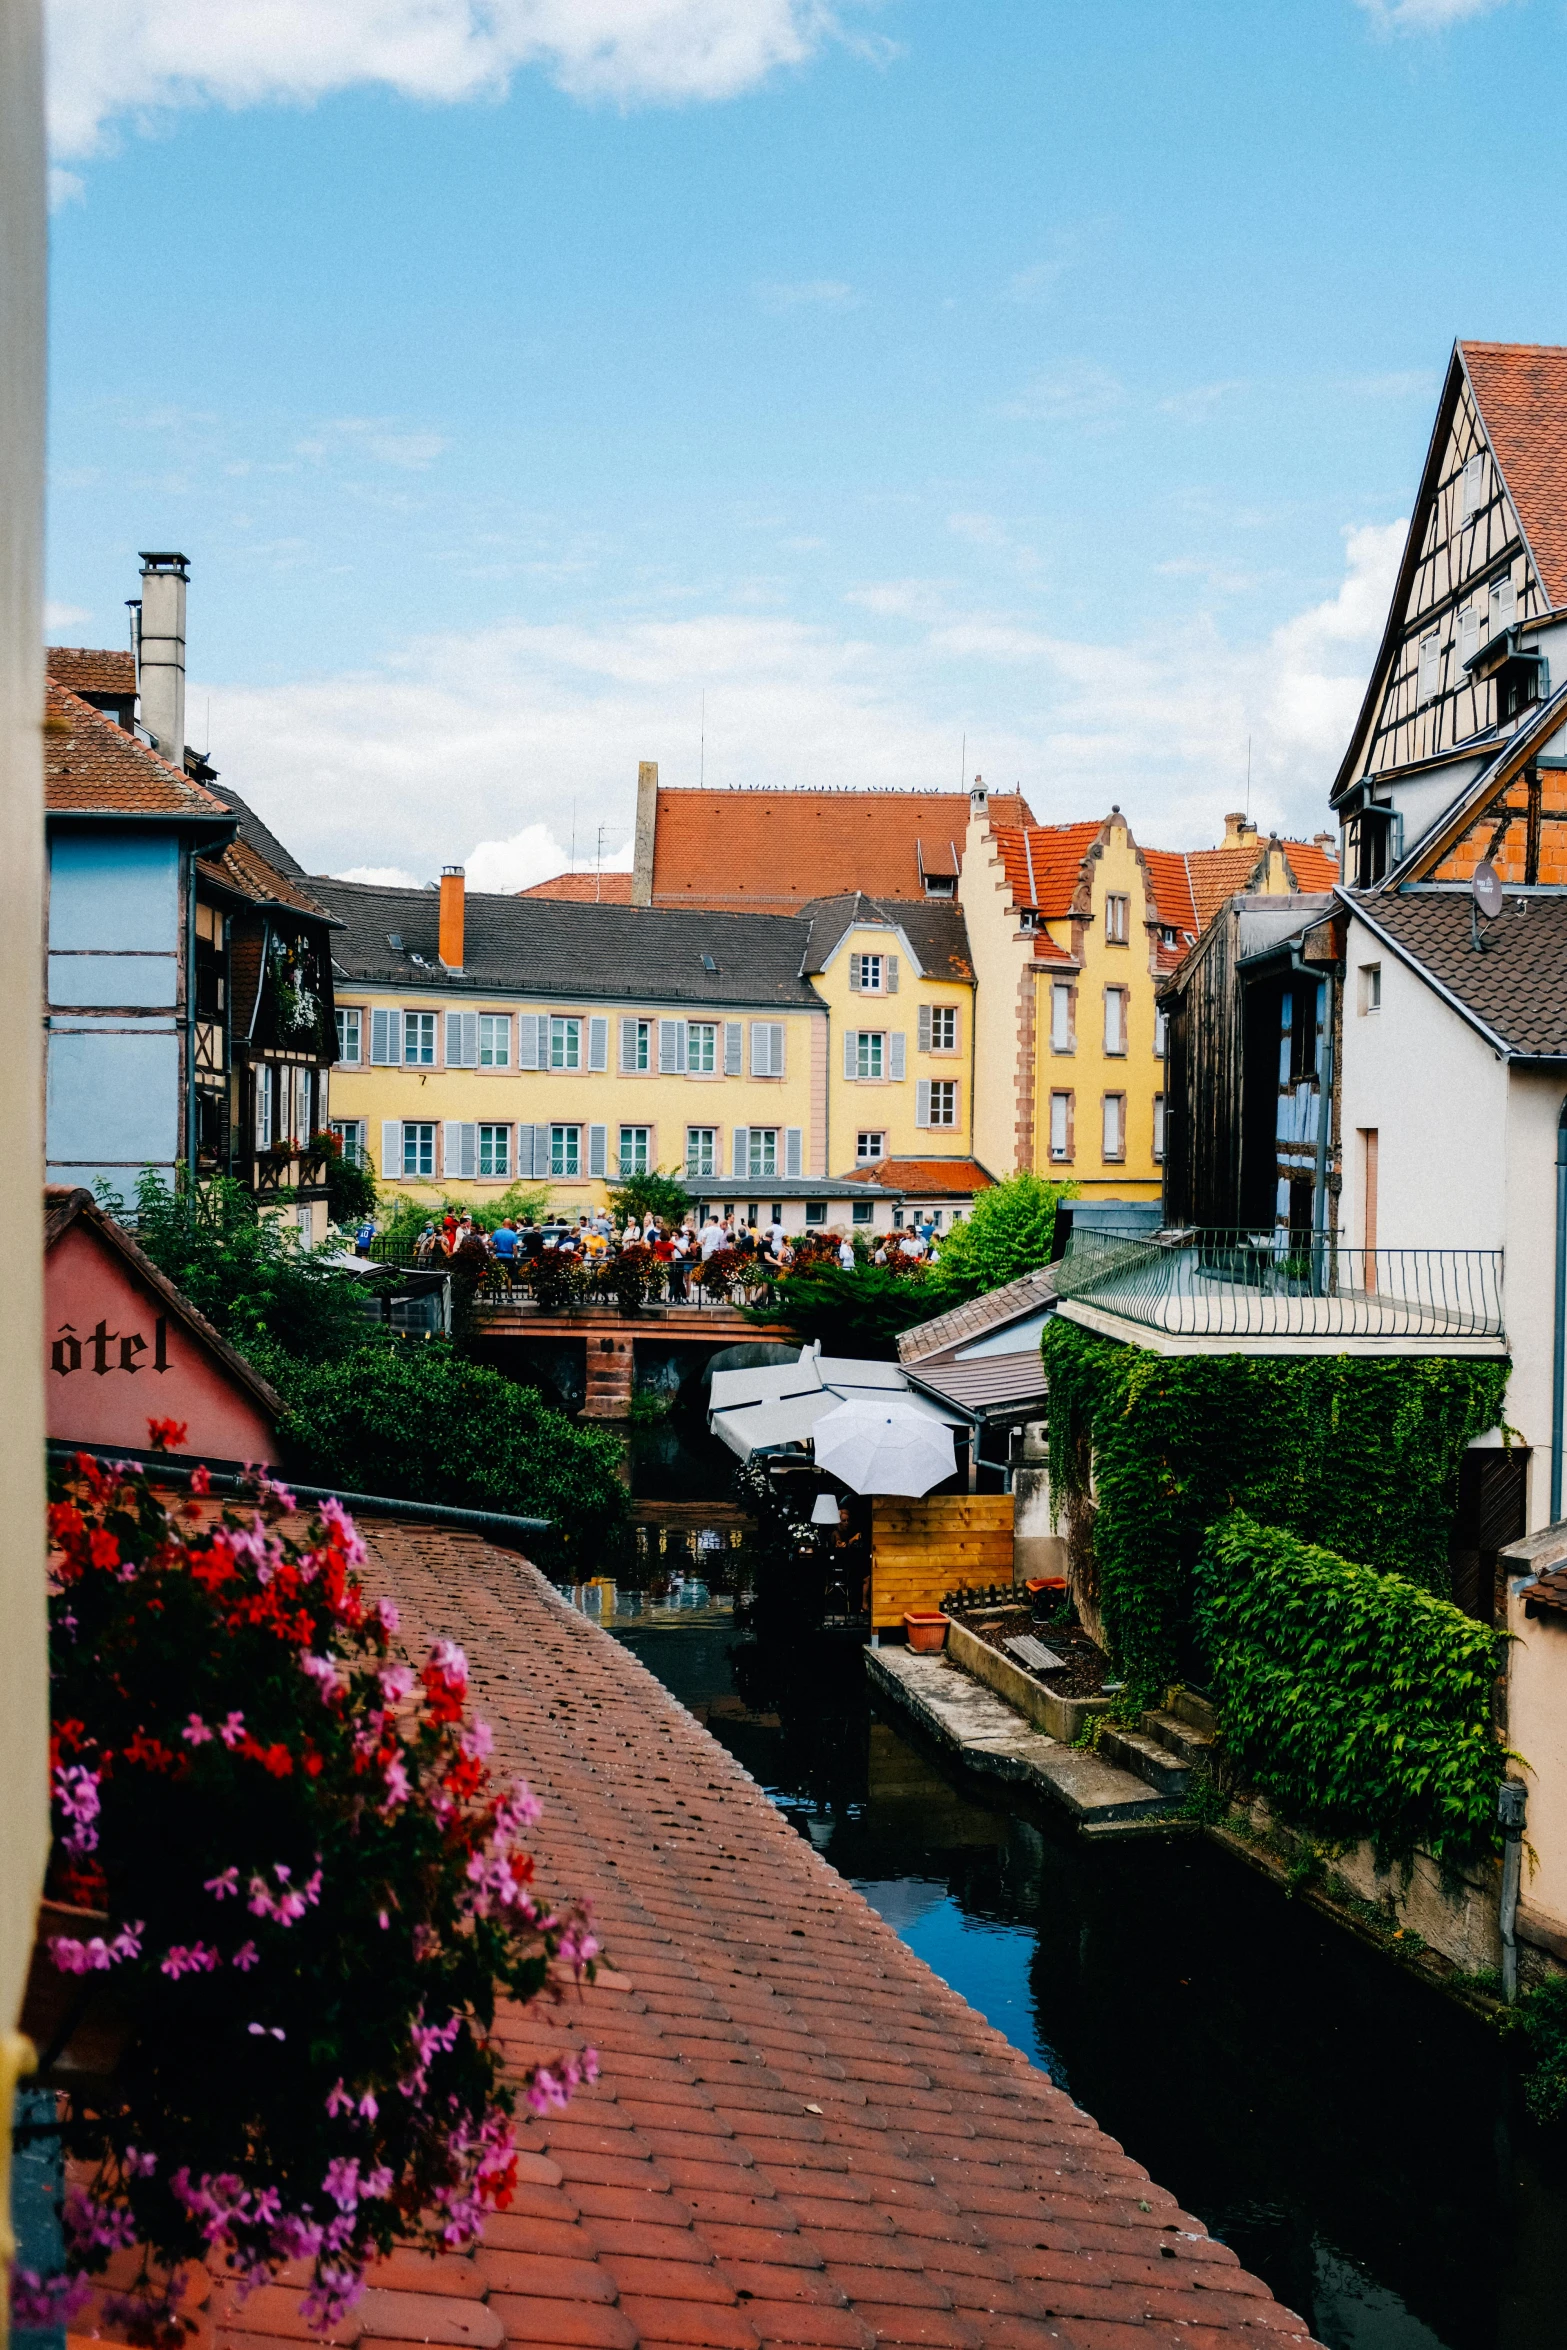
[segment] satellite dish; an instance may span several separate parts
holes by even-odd
[[[1472,894],[1476,906],[1489,919],[1494,919],[1502,912],[1504,901],[1501,881],[1492,863],[1487,858],[1478,864],[1472,876]]]

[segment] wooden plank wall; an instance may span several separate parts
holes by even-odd
[[[917,1499],[877,1497],[872,1507],[872,1630],[901,1629],[904,1612],[938,1607],[945,1593],[962,1585],[1010,1584],[1013,1576],[1013,1498],[1009,1495],[941,1495]]]

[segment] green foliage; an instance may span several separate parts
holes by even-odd
[[[508,1219],[518,1223],[540,1220],[548,1208],[548,1187],[529,1187],[514,1181],[505,1192],[491,1199],[423,1199],[398,1191],[380,1227],[380,1238],[395,1249],[413,1249],[428,1224],[439,1225],[449,1211],[459,1219],[465,1215],[482,1231],[492,1232]]]
[[[942,1270],[895,1271],[892,1267],[860,1263],[852,1273],[829,1260],[784,1275],[769,1286],[767,1302],[744,1310],[750,1320],[766,1323],[784,1319],[806,1344],[819,1338],[825,1352],[845,1358],[895,1359],[897,1334],[947,1310],[969,1293],[945,1282]]]
[[[676,1174],[651,1171],[632,1175],[609,1190],[609,1205],[618,1225],[622,1226],[634,1216],[640,1223],[652,1214],[667,1226],[679,1226],[695,1206],[694,1197]]]
[[[967,1295],[977,1295],[1002,1286],[1050,1262],[1057,1205],[1064,1198],[1077,1196],[1076,1182],[1055,1183],[1025,1170],[977,1193],[968,1216],[954,1227],[939,1246],[940,1275],[951,1286],[962,1286]]]
[[[1159,1356],[1097,1336],[1058,1316],[1047,1324],[1042,1348],[1050,1393],[1051,1488],[1066,1510],[1075,1548],[1097,1582],[1111,1653],[1134,1701],[1147,1706],[1182,1672],[1195,1564],[1208,1529],[1234,1508],[1443,1595],[1448,1587],[1447,1545],[1459,1458],[1468,1443],[1501,1420],[1508,1370],[1506,1362],[1449,1358]]]
[[[350,1162],[345,1156],[338,1138],[327,1128],[312,1136],[310,1148],[324,1157],[329,1221],[335,1227],[357,1222],[376,1213],[377,1189],[373,1171],[367,1164]]]
[[[251,1196],[230,1178],[217,1178],[194,1191],[171,1188],[155,1170],[145,1170],[137,1186],[135,1234],[139,1247],[237,1349],[249,1356],[260,1343],[309,1360],[334,1359],[361,1345],[366,1327],[357,1287],[299,1245],[297,1234],[277,1214],[261,1214]]]
[[[627,1503],[619,1475],[620,1443],[615,1437],[577,1426],[526,1388],[464,1357],[446,1341],[384,1340],[369,1345],[345,1362],[306,1364],[268,1355],[260,1364],[284,1397],[286,1412],[280,1427],[289,1470],[305,1483],[518,1515],[550,1516],[552,1531],[529,1540],[529,1554],[540,1567],[590,1573],[614,1570],[629,1554]]]
[[[1541,2124],[1555,2123],[1567,2112],[1567,1977],[1555,1976],[1542,1982],[1526,1994],[1514,2012],[1518,2028],[1525,2034],[1533,2063],[1524,2081],[1525,2099],[1532,2117]]]
[[[1506,1756],[1492,1724],[1493,1695],[1506,1638],[1400,1575],[1379,1573],[1236,1511],[1211,1528],[1196,1566],[1196,1618],[1228,1758],[1293,1823],[1313,1836],[1344,1842],[1369,1834],[1384,1861],[1423,1846],[1445,1867],[1458,1867],[1492,1848]]]

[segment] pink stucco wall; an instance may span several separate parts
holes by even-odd
[[[184,1421],[188,1432],[181,1451],[210,1458],[276,1463],[279,1456],[274,1430],[260,1406],[217,1355],[165,1307],[165,1301],[88,1225],[79,1221],[67,1230],[46,1256],[44,1362],[48,1435],[52,1437],[146,1450],[150,1418]]]

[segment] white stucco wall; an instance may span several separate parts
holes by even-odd
[[[1531,1531],[1549,1523],[1552,1359],[1554,1326],[1555,1168],[1558,1120],[1567,1088],[1561,1075],[1514,1068],[1510,1072],[1507,1121],[1505,1317],[1513,1365],[1505,1416],[1531,1447],[1527,1527]]]

